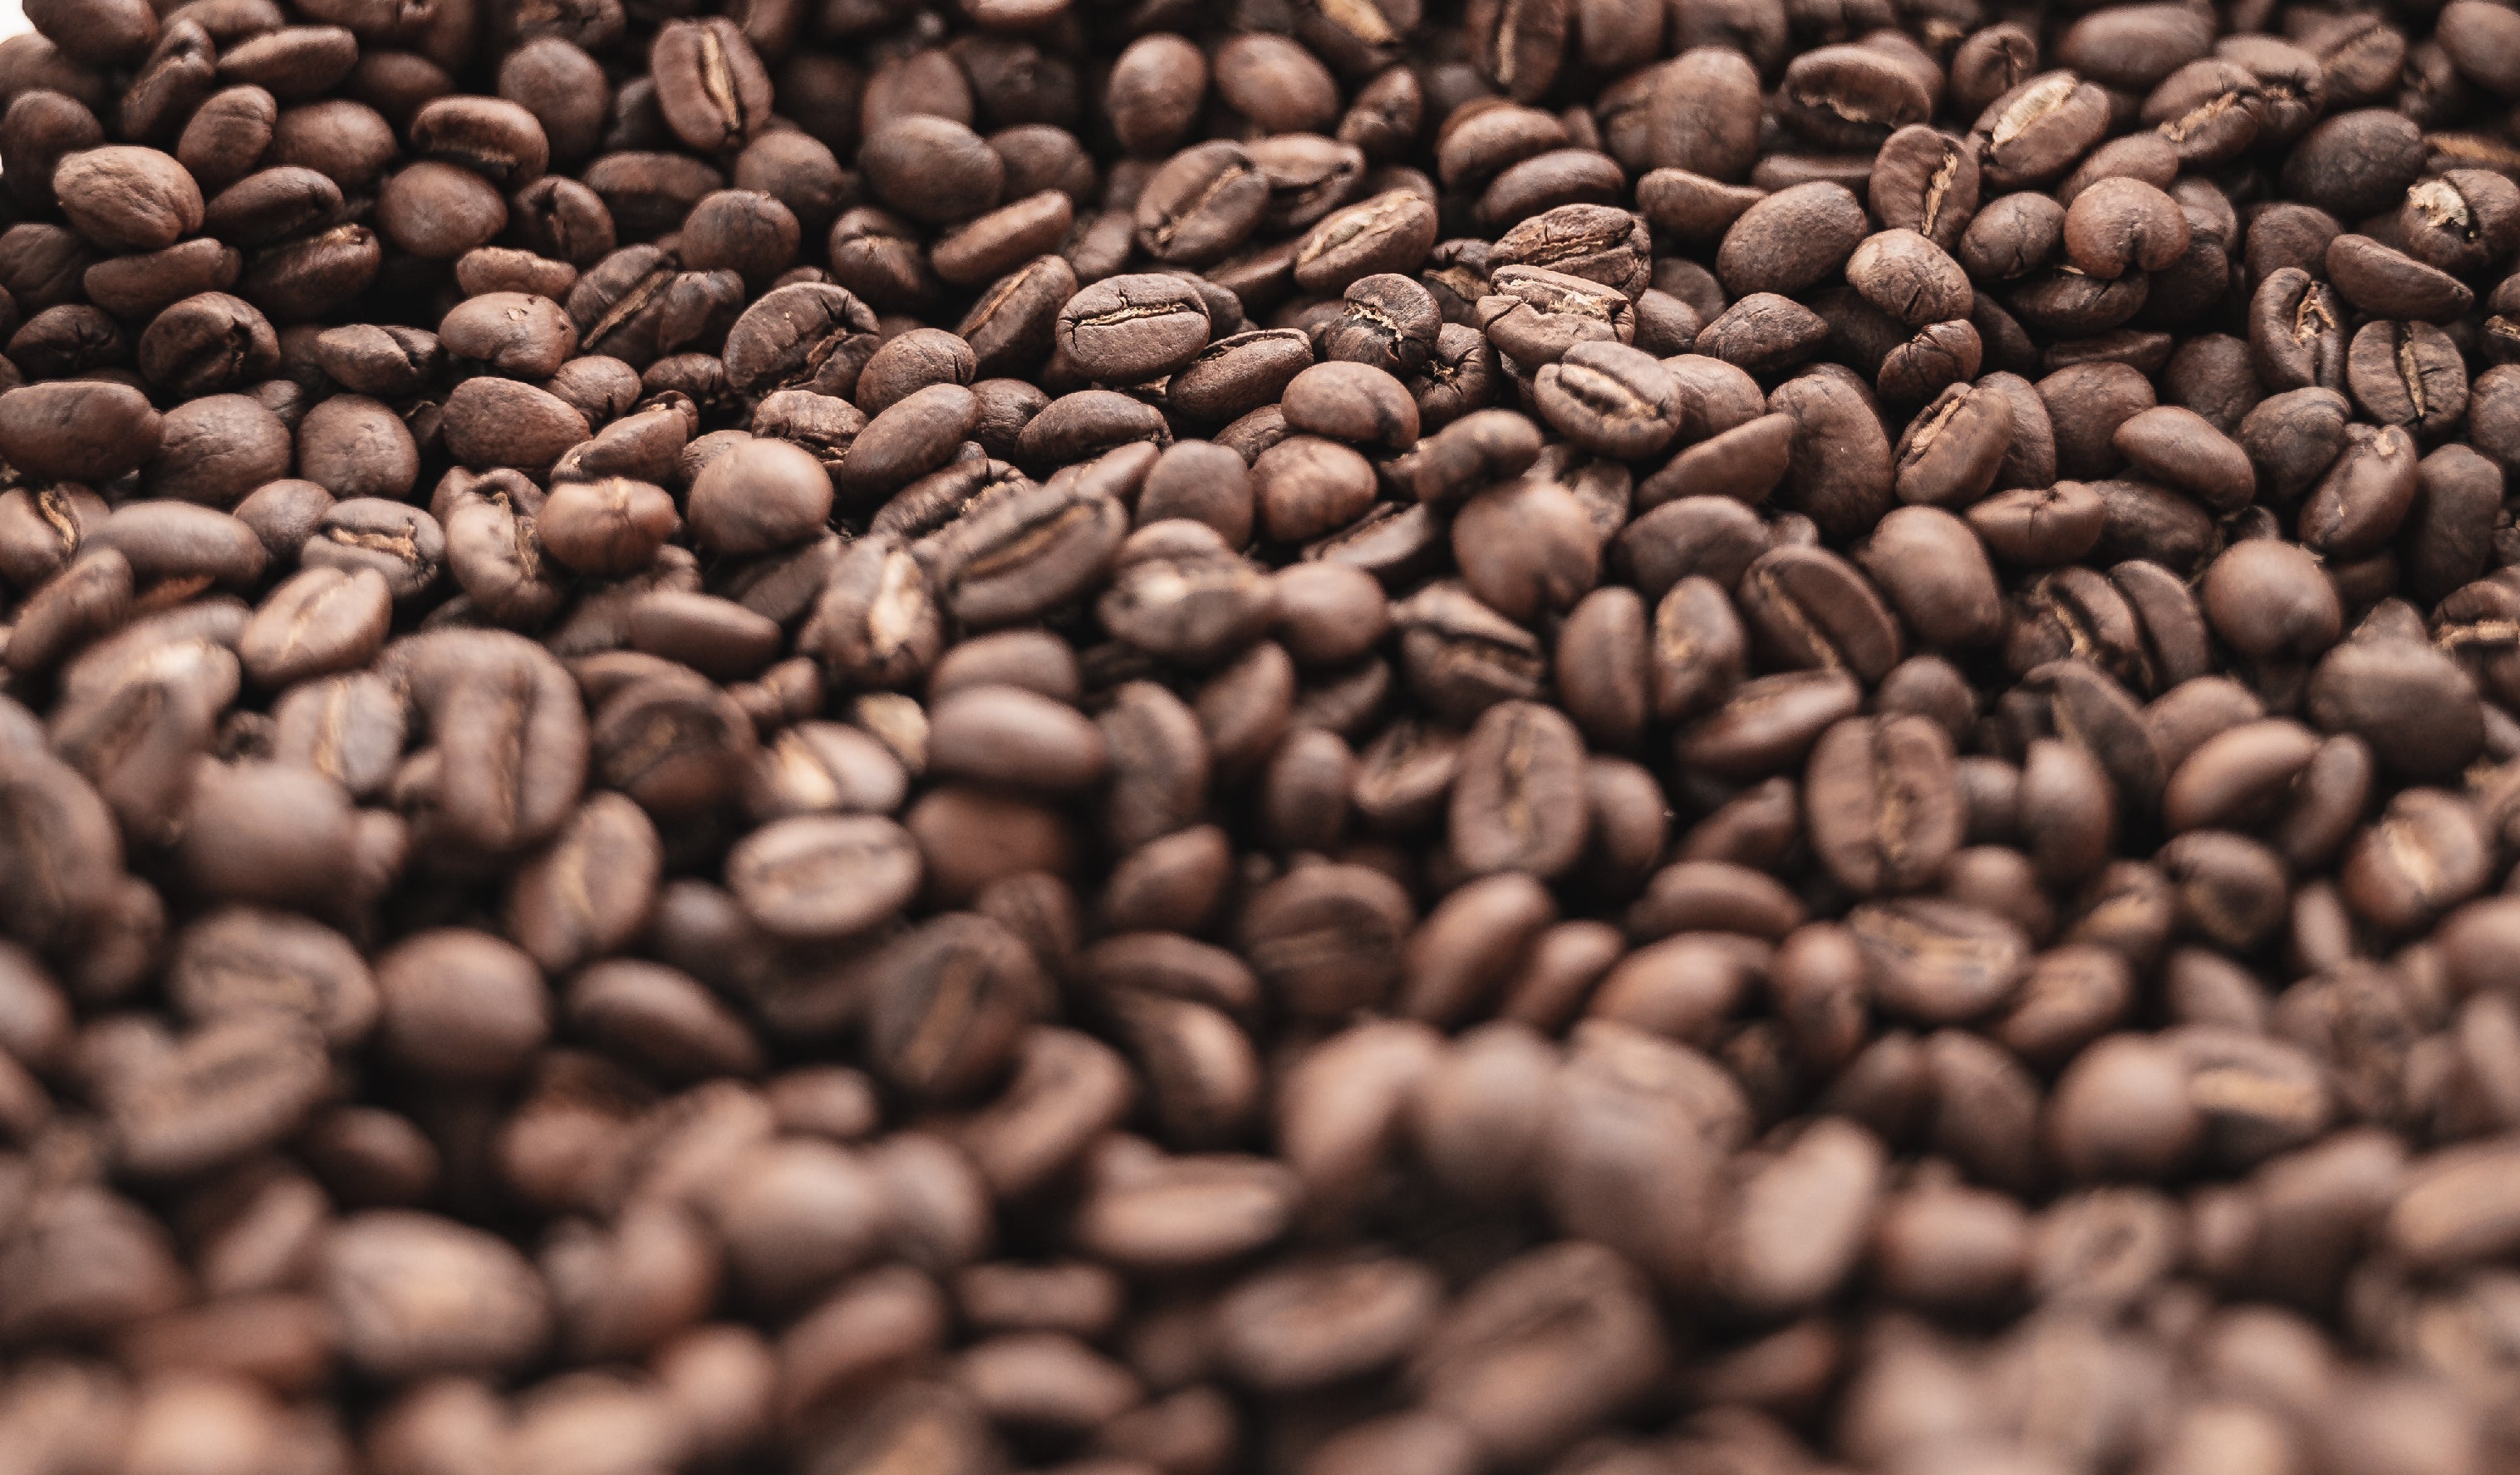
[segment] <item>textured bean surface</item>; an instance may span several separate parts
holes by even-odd
[[[2520,1465],[2520,22],[2509,0],[2205,0],[2032,7],[1940,0],[0,0],[0,1475],[2506,1475]]]

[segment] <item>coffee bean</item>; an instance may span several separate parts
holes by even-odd
[[[1883,52],[1853,46],[1822,47],[1798,56],[1788,67],[1780,94],[1782,121],[1818,145],[1836,148],[1876,147],[1897,129],[1922,121],[1932,109],[1932,99],[1914,71]]]
[[[104,482],[136,469],[158,447],[162,419],[137,390],[117,382],[73,380],[13,388],[0,396],[0,453],[30,475],[59,480]]]
[[[1295,436],[1268,449],[1252,464],[1251,472],[1263,529],[1274,540],[1296,543],[1320,537],[1349,522],[1371,504],[1375,484],[1372,467],[1362,456],[1342,444],[1313,436]]]
[[[1508,702],[1489,708],[1472,727],[1461,756],[1461,774],[1454,783],[1450,819],[1453,854],[1460,865],[1472,875],[1512,869],[1548,879],[1563,872],[1579,857],[1586,834],[1585,810],[1574,800],[1584,743],[1571,723],[1551,709],[1527,703]]]
[[[1508,1261],[1475,1283],[1437,1325],[1412,1362],[1409,1376],[1429,1407],[1458,1420],[1488,1458],[1512,1459],[1568,1443],[1632,1400],[1669,1354],[1647,1309],[1644,1287],[1631,1266],[1600,1247],[1568,1243]],[[1552,1397],[1491,1403],[1477,1391],[1490,1385],[1497,1363],[1534,1357],[1556,1374]]]
[[[1415,271],[1436,240],[1436,217],[1432,205],[1422,197],[1404,191],[1390,191],[1343,208],[1323,219],[1297,245],[1292,268],[1296,284],[1314,291],[1340,290],[1368,276]]]
[[[1160,261],[1200,267],[1226,256],[1255,229],[1269,202],[1268,180],[1239,145],[1221,140],[1195,145],[1173,156],[1143,187],[1133,221],[1140,247]]]
[[[2327,245],[2325,267],[2341,293],[2359,308],[2383,315],[2437,322],[2456,319],[2473,304],[2473,293],[2455,278],[2363,235],[2341,234]]]
[[[767,827],[729,860],[729,881],[750,916],[776,935],[802,939],[846,937],[886,919],[907,901],[919,883],[920,864],[909,838],[898,826],[873,817],[824,816],[795,818]]]
[[[1870,539],[1858,550],[1857,560],[1881,591],[1906,626],[1927,645],[1965,648],[1994,642],[2002,622],[1997,579],[1983,545],[1967,523],[1941,509],[1911,507],[1892,512],[1877,524]]]
[[[2376,421],[2427,435],[2440,435],[2457,423],[2465,414],[2468,396],[2467,370],[2455,346],[2442,331],[2428,323],[2376,320],[2357,331],[2348,350],[2345,380],[2357,403]]]
[[[1115,501],[1088,492],[1045,487],[1018,491],[963,519],[941,535],[931,564],[946,606],[967,623],[983,627],[1016,623],[1087,587],[1108,567],[1125,532],[1125,511]]]
[[[556,830],[583,783],[588,742],[584,713],[563,667],[531,643],[504,632],[449,630],[411,637],[388,648],[382,661],[390,673],[405,682],[415,708],[427,718],[436,759],[434,819],[449,835],[486,850],[506,851],[546,838]]]
[[[1535,398],[1543,416],[1573,442],[1595,453],[1634,461],[1661,449],[1678,429],[1680,388],[1658,363],[1641,351],[1617,343],[1589,341],[1572,344],[1558,362],[1542,367],[1535,379]]]
[[[877,348],[874,313],[846,290],[823,284],[801,283],[776,289],[742,313],[726,331],[725,360],[730,384],[740,392],[803,388],[845,398],[856,386],[857,377]],[[580,328],[590,345],[597,345],[604,335],[596,327]],[[626,321],[617,305],[607,314],[607,321]]]
[[[1780,547],[1759,557],[1744,572],[1736,596],[1752,637],[1787,667],[1845,669],[1868,681],[1879,680],[1904,652],[1899,628],[1875,591],[1857,569],[1823,550]]]
[[[1715,264],[1727,290],[1737,296],[1761,292],[1787,294],[1812,287],[1844,264],[1866,235],[1862,205],[1851,193],[1838,186],[1815,183],[1773,194],[1747,209],[1725,234]]]
[[[1569,6],[1553,3],[1529,12],[1506,8],[1483,8],[1464,17],[1474,59],[1481,71],[1516,101],[1531,102],[1547,94],[1560,67],[1568,33]]]
[[[113,145],[71,154],[61,161],[53,176],[52,189],[75,229],[106,249],[123,251],[156,251],[202,227],[204,205],[198,184],[175,158],[152,149]]]
[[[1344,289],[1342,316],[1320,331],[1320,349],[1327,359],[1364,364],[1404,379],[1421,372],[1428,363],[1443,317],[1431,291],[1406,276],[1386,273],[1362,277]]]
[[[1812,841],[1834,878],[1859,895],[1916,890],[1936,876],[1962,837],[1962,813],[1953,776],[1951,743],[1939,728],[1921,718],[1853,719],[1830,728],[1812,750],[1808,780]]]
[[[1981,173],[1977,156],[1957,140],[1918,123],[1896,129],[1882,145],[1869,181],[1868,201],[1874,215],[1891,229],[1912,230],[1947,251],[1956,249],[1979,208]]]
[[[1977,119],[1975,131],[1987,137],[1983,163],[1987,181],[2002,190],[2033,185],[2058,177],[2107,131],[2109,107],[2103,90],[2069,70],[2050,71],[2022,81],[1988,105]]]
[[[1165,377],[1186,366],[1206,344],[1209,331],[1206,305],[1184,278],[1157,275],[1108,277],[1078,293],[1058,313],[1056,343],[1091,379],[1107,383],[1136,383]]]
[[[2191,492],[2217,509],[2235,509],[2246,504],[2255,492],[2255,474],[2245,451],[2194,412],[2174,406],[2161,406],[2138,412],[2118,425],[2111,442],[2138,469]]]
[[[248,675],[264,686],[280,688],[307,678],[364,665],[382,646],[390,623],[392,590],[386,579],[371,568],[346,571],[337,566],[313,566],[276,589],[244,632],[238,649]]]
[[[2303,544],[2315,552],[2348,557],[2370,552],[2394,532],[2411,505],[2420,484],[2415,450],[2406,431],[2394,425],[2375,431],[2363,426],[2350,426],[2347,444],[2303,505],[2300,525]]]
[[[441,1371],[485,1370],[518,1364],[540,1353],[549,1333],[548,1294],[529,1263],[501,1240],[437,1216],[403,1210],[375,1210],[338,1223],[320,1239],[320,1284],[328,1305],[339,1319],[345,1356],[374,1375],[401,1378]],[[449,1316],[449,1296],[464,1315]]]
[[[2189,246],[2189,225],[2171,197],[2141,180],[2120,177],[2100,180],[2074,197],[2064,216],[2062,246],[2074,267],[2092,277],[2117,278],[2132,270],[2159,273],[2177,263]]]

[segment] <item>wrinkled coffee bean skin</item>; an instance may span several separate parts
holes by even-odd
[[[2487,1475],[2520,1468],[2520,14],[2509,3],[1402,0],[1087,6],[1064,0],[30,0],[0,56],[0,1459],[5,1475]]]

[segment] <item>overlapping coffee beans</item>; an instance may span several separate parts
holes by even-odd
[[[2496,1475],[2520,1468],[2520,10],[2502,0],[1985,5],[1979,0],[26,0],[34,28],[0,54],[0,1475]]]

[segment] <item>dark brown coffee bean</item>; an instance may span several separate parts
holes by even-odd
[[[2447,322],[2463,314],[2473,305],[2474,293],[2456,278],[2367,237],[2350,234],[2337,236],[2327,246],[2325,270],[2341,293],[2358,308],[2382,316]]]
[[[660,29],[649,55],[657,106],[674,133],[695,150],[710,153],[742,146],[751,138],[770,108],[770,82],[750,43],[731,21],[712,20],[669,23]]]
[[[1928,1022],[1969,1018],[2002,1003],[2024,977],[2029,961],[2028,943],[2014,923],[1964,905],[1929,898],[1864,905],[1849,915],[1848,925],[1865,956],[1874,995],[1886,1006]]]
[[[1041,470],[1088,462],[1103,454],[1137,442],[1147,442],[1159,448],[1170,441],[1169,428],[1160,412],[1141,401],[1111,390],[1086,389],[1058,397],[1027,423],[1017,441],[1017,461]]]
[[[1508,1260],[1472,1286],[1437,1326],[1413,1360],[1409,1376],[1429,1407],[1457,1420],[1488,1458],[1526,1459],[1566,1447],[1634,1399],[1668,1355],[1641,1277],[1628,1262],[1600,1246],[1568,1243]],[[1551,1397],[1497,1401],[1479,1391],[1495,1387],[1497,1365],[1527,1358],[1557,1370]]]
[[[755,921],[776,935],[800,939],[833,939],[860,933],[893,916],[915,892],[922,874],[918,854],[908,834],[891,822],[869,816],[807,816],[777,822],[754,833],[728,858],[729,885]]]
[[[1845,265],[1847,280],[1869,303],[1912,327],[1966,317],[1974,297],[1961,267],[1929,239],[1913,231],[1892,230],[1868,237],[1858,246]]]
[[[508,467],[540,475],[574,444],[588,437],[585,418],[569,405],[549,392],[516,380],[478,377],[462,382],[448,395],[443,411],[447,449],[466,465],[475,469]]]
[[[487,1370],[520,1364],[541,1353],[550,1331],[548,1293],[529,1262],[496,1237],[436,1216],[402,1210],[378,1210],[338,1222],[321,1238],[319,1285],[339,1324],[343,1355],[373,1376],[400,1379],[439,1372]],[[468,1308],[460,1318],[448,1315],[449,1303]]]
[[[1104,383],[1133,384],[1166,377],[1189,364],[1208,342],[1209,319],[1205,304],[1184,278],[1157,275],[1130,275],[1108,278],[1082,291],[1059,311],[1055,343],[1089,378]]]
[[[265,687],[280,688],[307,678],[364,665],[382,646],[391,620],[391,585],[375,570],[314,566],[274,590],[244,633],[237,650],[248,676]]]
[[[856,389],[857,377],[878,347],[875,313],[849,291],[827,284],[802,283],[775,289],[743,311],[727,330],[724,354],[730,386],[742,393],[764,393],[776,389],[805,389],[845,398]],[[581,332],[590,347],[602,347],[603,334],[582,324]],[[622,310],[615,306],[608,316],[616,317]]]
[[[1744,780],[1761,778],[1798,766],[1822,732],[1841,718],[1852,715],[1862,699],[1855,680],[1839,672],[1818,671],[1757,678],[1743,683],[1706,716],[1679,732],[1674,750],[1682,760],[1727,778]]]
[[[1812,750],[1808,775],[1808,819],[1815,847],[1833,876],[1859,896],[1918,889],[1937,876],[1962,837],[1963,816],[1954,780],[1951,741],[1932,722],[1916,717],[1844,721],[1825,733]]]
[[[2052,71],[2022,81],[1988,105],[1978,118],[1974,131],[1986,137],[1983,164],[1988,182],[2003,190],[2039,184],[2058,177],[2106,133],[2110,111],[2105,92],[2070,70]]]
[[[1924,644],[1959,649],[1992,643],[2002,627],[2002,613],[1997,580],[1984,545],[1966,522],[1937,508],[1911,507],[1893,511],[1877,524],[1870,538],[1857,550],[1857,561],[1882,591],[1907,627]]]
[[[2410,119],[2377,109],[2364,109],[2333,114],[2309,131],[2287,156],[2282,177],[2287,195],[2346,219],[2357,218],[2384,209],[2399,199],[2422,167],[2421,132]]]
[[[2255,495],[2255,475],[2246,452],[2192,411],[2173,406],[2161,406],[2138,412],[2118,425],[2111,442],[2138,469],[2192,493],[2212,507],[2228,511],[2244,505]]]
[[[1461,754],[1461,772],[1453,786],[1449,827],[1455,860],[1473,875],[1512,870],[1550,879],[1572,866],[1581,853],[1587,830],[1585,810],[1576,798],[1584,742],[1570,721],[1553,710],[1529,703],[1508,702],[1487,709],[1472,727]]]
[[[1645,110],[1645,143],[1651,163],[1724,181],[1737,181],[1747,174],[1758,150],[1759,85],[1757,67],[1732,48],[1699,47],[1685,52],[1655,74]]]
[[[1271,447],[1252,464],[1251,473],[1262,528],[1272,540],[1292,543],[1318,538],[1349,523],[1372,504],[1375,485],[1372,469],[1363,456],[1339,443],[1314,436],[1295,436]]]
[[[31,476],[100,484],[138,468],[158,448],[162,420],[142,394],[127,385],[102,381],[63,381],[19,387],[0,395],[0,454]]]
[[[556,832],[583,783],[589,744],[582,704],[564,669],[537,646],[505,632],[449,630],[415,636],[387,648],[385,669],[406,682],[414,706],[428,722],[434,765],[431,822],[466,843],[498,853],[537,842]]]
[[[2466,414],[2469,387],[2465,365],[2452,339],[2430,323],[2376,320],[2357,331],[2348,351],[2345,380],[2355,399],[2374,420],[2428,436],[2440,436]]]
[[[1667,372],[1647,354],[1620,343],[1586,341],[1571,345],[1557,362],[1542,367],[1535,379],[1535,401],[1544,418],[1574,443],[1594,453],[1625,460],[1641,460],[1663,448],[1680,426],[1680,388]]]
[[[1868,201],[1873,214],[1891,229],[1913,230],[1948,252],[1956,249],[1979,208],[1980,169],[1977,156],[1958,141],[1918,123],[1897,129],[1882,145],[1869,181]]]
[[[2367,741],[2382,765],[2417,779],[2452,774],[2473,757],[2482,739],[2473,683],[2453,661],[2425,646],[2386,640],[2350,640],[2336,646],[2318,665],[2309,689],[2311,718],[2324,731],[2352,733]],[[2410,715],[2418,711],[2430,714],[2427,721],[2416,723]]]
[[[1443,320],[1432,293],[1408,276],[1378,274],[1358,279],[1344,290],[1342,316],[1323,328],[1318,337],[1325,358],[1367,365],[1405,380],[1427,367]]]
[[[1770,399],[1770,409],[1793,417],[1799,427],[1783,491],[1787,505],[1806,513],[1827,530],[1850,533],[1870,525],[1892,503],[1892,483],[1889,444],[1868,403],[1868,397],[1859,381],[1842,369],[1826,367],[1804,373],[1778,386]]]
[[[1402,383],[1386,372],[1361,364],[1334,361],[1305,369],[1288,381],[1280,405],[1291,430],[1393,450],[1406,450],[1418,441],[1418,408]]]
[[[2363,426],[2351,426],[2346,446],[2302,506],[2299,530],[2304,546],[2318,553],[2349,558],[2373,551],[2394,532],[2411,506],[2420,485],[2415,448],[2405,429],[2392,425],[2375,431]]]
[[[1727,289],[1737,296],[1755,292],[1792,293],[1812,287],[1843,265],[1867,233],[1861,201],[1842,187],[1812,183],[1775,194],[1748,208],[1726,233],[1715,266]]]
[[[1504,6],[1489,8],[1485,3],[1464,18],[1475,62],[1483,73],[1517,102],[1533,102],[1547,94],[1561,66],[1569,28],[1569,7],[1561,3],[1546,4],[1531,12]]]
[[[113,145],[73,154],[62,159],[53,176],[52,188],[74,228],[103,248],[120,251],[159,250],[202,227],[204,207],[198,184],[175,158],[152,149]]]
[[[1269,204],[1270,188],[1266,177],[1240,145],[1221,140],[1192,146],[1176,155],[1146,183],[1135,209],[1134,222],[1139,246],[1160,261],[1189,266],[1205,266],[1231,253],[1257,227]]]
[[[2013,442],[2013,408],[2008,396],[1993,386],[1955,384],[1944,390],[1911,422],[1895,453],[1896,493],[1901,501],[1953,507],[1973,504],[1992,487]]]
[[[1791,668],[1845,670],[1868,682],[1877,681],[1905,654],[1900,629],[1876,591],[1852,564],[1820,549],[1783,547],[1763,555],[1744,571],[1736,597],[1755,643],[1776,661]]]
[[[1390,191],[1343,208],[1321,220],[1297,245],[1292,268],[1296,284],[1316,292],[1342,289],[1370,275],[1414,273],[1433,246],[1437,235],[1435,209],[1423,197],[1404,191]]]

